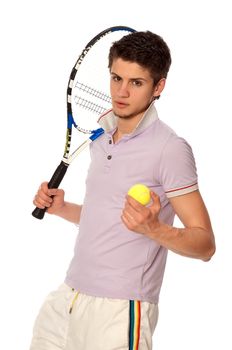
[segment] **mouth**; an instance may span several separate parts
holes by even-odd
[[[124,108],[128,106],[129,104],[126,103],[121,101],[114,101],[114,105],[118,108]]]

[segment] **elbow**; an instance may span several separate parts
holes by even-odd
[[[214,254],[215,254],[216,250],[216,246],[214,241],[213,241],[205,252],[204,258],[203,256],[202,259],[205,263],[206,262],[210,261]]]

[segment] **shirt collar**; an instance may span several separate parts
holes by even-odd
[[[128,136],[134,136],[139,134],[145,130],[152,123],[159,118],[153,101],[150,105],[139,122],[135,128]],[[113,134],[117,127],[117,121],[118,117],[114,114],[112,110],[108,111],[102,115],[100,117],[98,121],[99,125],[104,129],[106,133]]]

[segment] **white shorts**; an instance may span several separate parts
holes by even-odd
[[[50,293],[42,306],[38,316],[35,322],[30,350],[135,350],[152,350],[152,337],[158,318],[158,305],[145,302],[94,297],[80,293],[63,283],[57,291]]]

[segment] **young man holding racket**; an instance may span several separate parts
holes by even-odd
[[[152,346],[152,336],[157,322],[159,295],[163,277],[168,249],[181,255],[206,261],[211,258],[215,250],[214,237],[208,213],[198,189],[196,167],[191,148],[185,140],[159,120],[153,101],[158,99],[164,88],[171,61],[169,49],[161,37],[149,32],[135,32],[113,44],[110,51],[109,62],[111,77],[111,93],[113,110],[103,115],[99,122],[106,132],[91,144],[91,162],[86,182],[86,194],[83,206],[64,201],[64,191],[60,189],[48,189],[47,183],[42,183],[34,199],[34,204],[40,208],[46,207],[48,212],[80,225],[74,256],[69,267],[65,281],[57,291],[50,294],[46,300],[36,321],[31,350],[75,350],[98,350],[129,349],[150,350]],[[152,203],[145,207],[126,194],[130,186],[136,183],[145,183],[151,190]],[[175,213],[184,224],[184,228],[172,227]]]

